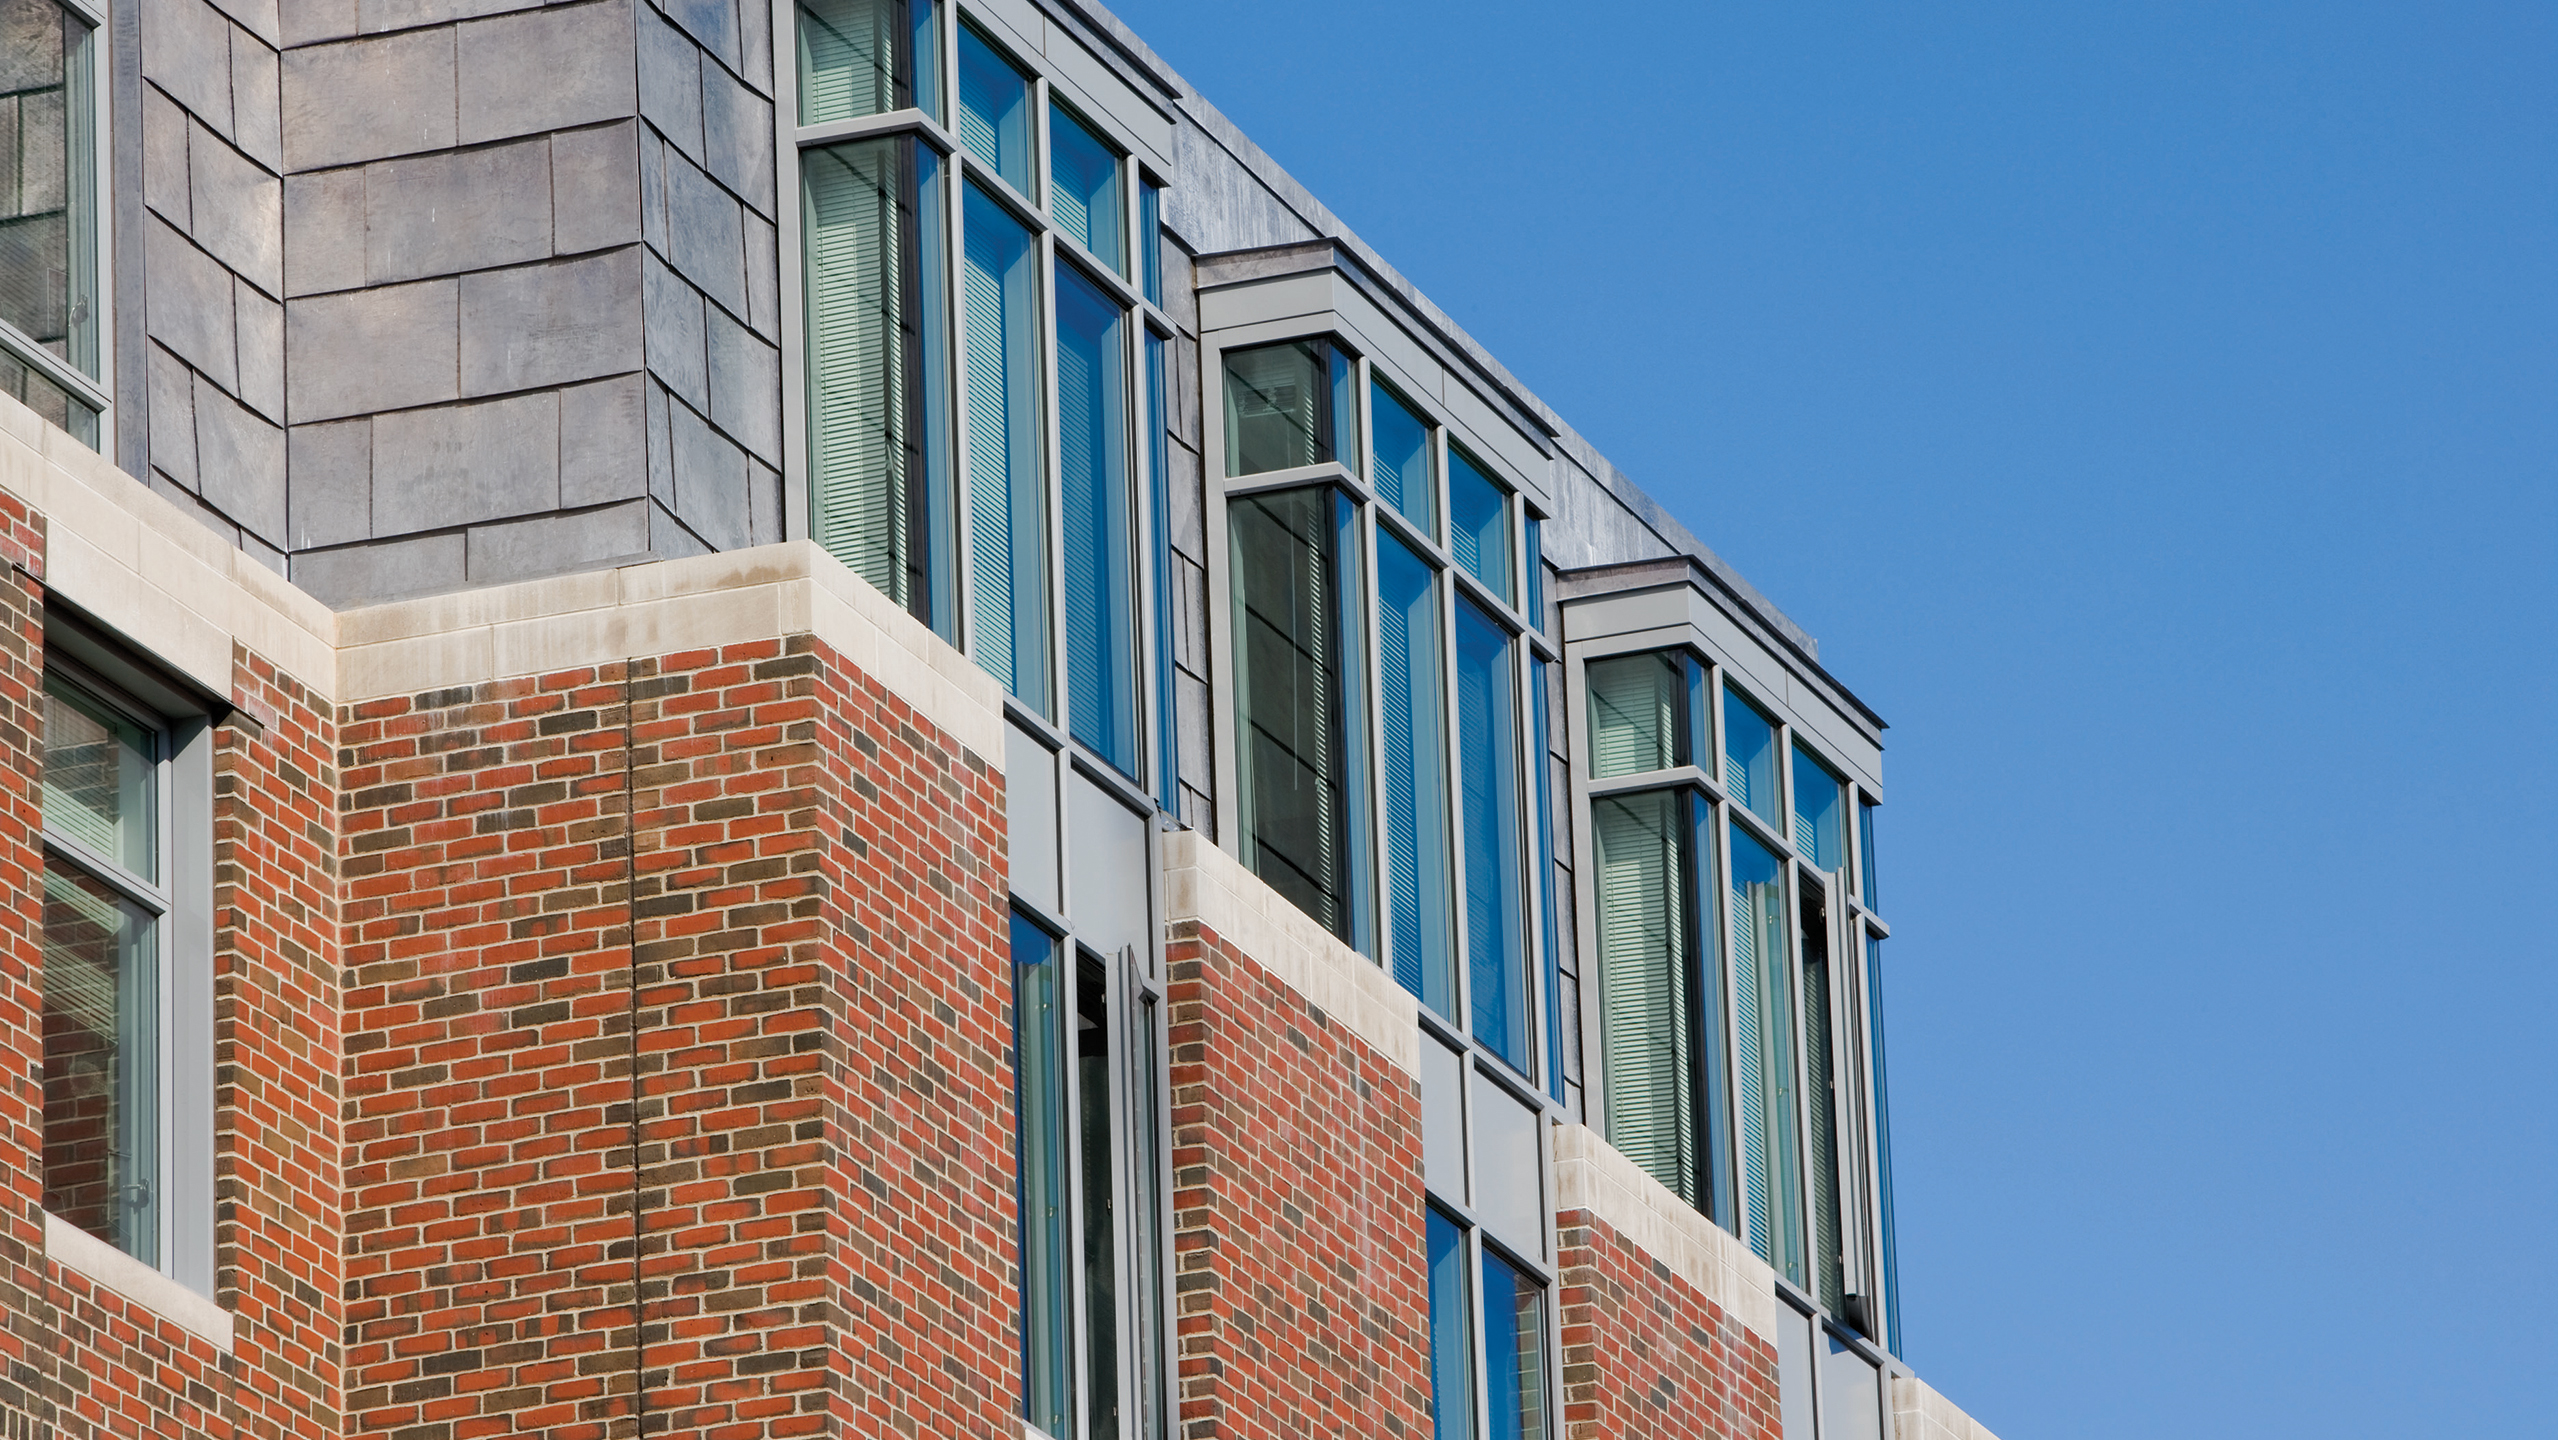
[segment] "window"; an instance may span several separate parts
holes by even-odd
[[[1875,840],[1875,812],[1878,807],[1873,802],[1860,802],[1858,809],[1859,843],[1858,897],[1867,907],[1879,909],[1879,894]]]
[[[930,0],[799,0],[797,11],[798,116],[801,125],[814,125],[913,107],[938,117],[938,22]]]
[[[1064,109],[1051,107],[1050,136],[1052,202],[1058,229],[1115,272],[1124,270],[1122,238],[1124,219],[1121,198],[1121,160],[1104,141]]]
[[[98,144],[100,51],[90,22],[51,0],[0,0],[0,183],[0,388],[94,449],[101,444],[101,418],[106,413]]]
[[[1730,832],[1730,916],[1743,1184],[1749,1239],[1755,1252],[1795,1285],[1805,1285],[1801,1153],[1793,985],[1783,867],[1777,855],[1735,823]]]
[[[1487,1246],[1482,1258],[1482,1287],[1484,1298],[1487,1411],[1490,1440],[1544,1440],[1548,1433],[1545,1350],[1545,1289]]]
[[[1826,872],[1837,872],[1846,865],[1844,832],[1845,784],[1838,774],[1798,742],[1792,746],[1793,764],[1794,831],[1797,848],[1815,867]]]
[[[1458,562],[1505,603],[1516,603],[1511,581],[1512,554],[1508,531],[1508,493],[1459,449],[1451,445],[1449,457],[1450,546]]]
[[[1379,679],[1384,762],[1383,784],[1389,964],[1400,982],[1441,1016],[1456,1011],[1455,943],[1451,912],[1443,660],[1437,570],[1401,540],[1381,535],[1378,541]]]
[[[1437,534],[1437,490],[1431,429],[1427,423],[1388,388],[1371,386],[1372,441],[1370,479],[1380,498],[1432,538]]]
[[[1731,799],[1772,826],[1780,824],[1780,807],[1776,724],[1766,713],[1737,690],[1728,686],[1724,689],[1724,784]]]
[[[1430,1336],[1434,1440],[1456,1440],[1473,1436],[1473,1342],[1464,1230],[1436,1205],[1426,1208],[1426,1255],[1430,1309]]]
[[[1591,778],[1605,779],[1695,764],[1693,735],[1704,729],[1702,667],[1682,651],[1657,651],[1591,660],[1584,670],[1590,697]]]
[[[1162,187],[1145,181],[1139,188],[1139,239],[1140,281],[1146,301],[1158,306],[1164,305],[1161,221]]]
[[[1065,552],[1065,615],[1072,733],[1125,775],[1140,775],[1135,601],[1137,584],[1131,462],[1127,444],[1129,393],[1124,311],[1111,297],[1072,266],[1059,266],[1056,316],[1059,447]]]
[[[1141,982],[1133,953],[1112,960],[1053,937],[1033,919],[1016,914],[1012,933],[1015,1003],[1025,1411],[1031,1423],[1053,1437],[1073,1437],[1079,1412],[1091,1440],[1156,1440],[1165,1433],[1169,1407],[1163,1363],[1162,1231],[1158,1002]]]
[[[1230,505],[1235,606],[1235,678],[1242,822],[1241,858],[1256,874],[1346,943],[1372,949],[1367,852],[1366,726],[1360,716],[1358,550],[1354,506],[1334,488],[1318,487],[1241,497]]]
[[[1026,199],[1032,196],[1031,81],[972,25],[962,24],[958,31],[958,138],[967,152]]]
[[[1866,1002],[1869,1019],[1874,1141],[1877,1153],[1878,1194],[1882,1280],[1884,1344],[1895,1356],[1902,1354],[1902,1336],[1897,1287],[1897,1263],[1889,1117],[1883,990],[1883,938],[1869,932],[1865,938]]]
[[[1337,348],[1324,341],[1297,341],[1227,353],[1225,357],[1225,442],[1227,475],[1237,477],[1332,462],[1355,450],[1356,411],[1350,400],[1350,363]]]
[[[1173,598],[1177,570],[1173,551],[1169,437],[1166,407],[1170,344],[1165,337],[1149,329],[1145,334],[1148,468],[1152,535],[1154,660],[1157,749],[1156,792],[1158,803],[1169,813],[1180,814],[1180,781],[1176,687],[1172,649],[1174,635]]]
[[[1834,1041],[1832,1020],[1841,995],[1834,992],[1828,916],[1817,886],[1805,886],[1801,897],[1799,941],[1802,992],[1805,1101],[1808,1133],[1811,1220],[1810,1287],[1831,1314],[1846,1314],[1847,1282],[1839,1125],[1845,1088],[1844,1059]]]
[[[1703,1092],[1721,1067],[1699,1061],[1699,1039],[1720,1030],[1697,1025],[1705,1011],[1695,993],[1700,939],[1711,931],[1698,923],[1693,844],[1698,837],[1687,796],[1671,789],[1594,799],[1591,814],[1596,870],[1598,964],[1602,1005],[1606,1129],[1610,1142],[1687,1203],[1708,1210],[1713,1198],[1703,1171],[1720,1147],[1705,1140],[1704,1131],[1718,1111]]]
[[[985,191],[971,184],[966,193],[962,274],[967,385],[967,481],[974,602],[973,656],[1033,711],[1049,714],[1046,507],[1041,462],[1038,247],[1034,235]]]
[[[1487,611],[1468,598],[1455,603],[1458,753],[1464,756],[1459,792],[1465,877],[1464,902],[1474,1036],[1522,1074],[1533,1074],[1526,904],[1521,891],[1522,842],[1519,710],[1511,633]]]

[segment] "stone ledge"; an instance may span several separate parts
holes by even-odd
[[[1420,1064],[1418,1003],[1377,965],[1342,943],[1223,850],[1190,829],[1165,834],[1162,855],[1165,926],[1194,920],[1251,958],[1417,1080]]]
[[[1553,1131],[1557,1215],[1583,1209],[1606,1222],[1772,1346],[1778,1335],[1773,1270],[1735,1237],[1698,1212],[1585,1125],[1562,1124]]]
[[[1896,1440],[1998,1440],[1995,1435],[1920,1379],[1904,1375],[1891,1379],[1891,1398]]]
[[[233,1350],[234,1316],[211,1300],[55,1215],[46,1214],[46,1258],[66,1270],[72,1271],[202,1338],[226,1355]]]

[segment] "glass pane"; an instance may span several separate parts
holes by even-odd
[[[1782,1436],[1816,1436],[1814,1390],[1816,1379],[1813,1343],[1814,1322],[1781,1301],[1776,1308],[1779,1336],[1780,1422]]]
[[[1524,899],[1520,873],[1521,849],[1519,713],[1509,631],[1473,601],[1460,599],[1455,615],[1457,709],[1460,753],[1467,758],[1460,772],[1471,1019],[1475,1037],[1522,1074],[1533,1074]]]
[[[1773,722],[1738,690],[1725,687],[1724,726],[1725,755],[1724,783],[1732,798],[1771,825],[1780,825],[1775,730]]]
[[[1048,712],[1048,583],[1039,409],[1037,248],[1030,234],[993,200],[971,186],[967,191],[963,267],[968,405],[968,492],[973,599],[970,654],[1027,705]]]
[[[995,172],[1027,198],[1032,195],[1030,82],[1003,54],[971,26],[962,23],[958,31],[958,138],[969,154]]]
[[[1458,1226],[1434,1207],[1426,1208],[1426,1244],[1429,1288],[1434,1440],[1466,1440],[1474,1434],[1471,1327],[1463,1235]]]
[[[1051,208],[1059,227],[1114,271],[1124,273],[1120,159],[1097,135],[1067,112],[1051,106]]]
[[[1823,1332],[1821,1440],[1884,1440],[1881,1376],[1875,1366],[1843,1340]]]
[[[1869,934],[1865,939],[1866,1001],[1869,1021],[1877,1169],[1877,1183],[1881,1228],[1881,1255],[1884,1343],[1893,1354],[1901,1355],[1901,1328],[1897,1279],[1897,1263],[1883,991],[1883,939]]]
[[[1158,306],[1164,305],[1163,268],[1161,250],[1161,186],[1141,182],[1139,192],[1139,234],[1140,282],[1145,299]]]
[[[811,530],[814,539],[866,580],[949,639],[957,639],[954,495],[951,482],[946,231],[938,155],[909,139],[890,138],[803,152]]]
[[[1605,778],[1663,770],[1690,763],[1690,745],[1687,733],[1686,668],[1676,652],[1650,652],[1592,660],[1584,670],[1589,697],[1592,778]]]
[[[1135,1292],[1129,1309],[1136,1316],[1137,1440],[1166,1440],[1171,1423],[1165,1362],[1167,1340],[1163,1312],[1164,1207],[1156,1001],[1137,1002],[1131,1032],[1127,1113],[1131,1130],[1134,1180],[1130,1204],[1131,1279]]]
[[[1794,796],[1795,836],[1797,847],[1815,867],[1828,872],[1838,872],[1846,863],[1844,836],[1844,782],[1837,774],[1798,742],[1792,747]]]
[[[1459,563],[1505,602],[1515,602],[1510,576],[1512,557],[1507,521],[1507,493],[1452,444],[1449,453],[1450,546]]]
[[[1595,896],[1607,1134],[1615,1147],[1692,1206],[1705,1199],[1697,1176],[1697,1098],[1692,989],[1695,926],[1691,923],[1687,844],[1691,833],[1678,792],[1662,791],[1597,799],[1590,806],[1596,865]]]
[[[1743,1133],[1743,1184],[1752,1248],[1796,1285],[1806,1285],[1792,985],[1781,863],[1774,854],[1736,825],[1730,834],[1732,959],[1739,1096]]]
[[[1548,1433],[1546,1385],[1544,1289],[1487,1248],[1483,1253],[1483,1287],[1486,1329],[1485,1342],[1490,1440],[1544,1440]]]
[[[1542,554],[1542,519],[1530,515],[1525,521],[1525,541],[1527,593],[1527,618],[1541,633],[1549,629],[1545,612],[1545,581]]]
[[[98,411],[5,349],[0,349],[0,391],[28,406],[43,419],[70,433],[74,438],[93,448],[99,444]]]
[[[797,13],[799,123],[804,126],[889,112],[913,105],[916,75],[930,76],[929,48],[934,37],[930,3],[909,5],[908,0],[798,0]]]
[[[1139,773],[1138,662],[1135,628],[1136,556],[1127,427],[1129,411],[1124,313],[1116,302],[1073,267],[1060,266],[1056,301],[1059,450],[1065,566],[1066,643],[1072,733],[1132,778]]]
[[[1086,1298],[1085,1379],[1088,1433],[1095,1436],[1119,1435],[1118,1343],[1120,1314],[1116,1249],[1117,1192],[1110,1101],[1113,1067],[1107,967],[1089,952],[1081,954],[1077,968],[1075,1041],[1079,1151],[1082,1205],[1080,1254]]]
[[[1018,914],[1012,918],[1011,947],[1015,989],[1015,1055],[1020,1206],[1025,1405],[1028,1418],[1054,1436],[1068,1435],[1072,1403],[1071,1282],[1069,1272],[1066,1111],[1066,1079],[1061,1052],[1062,1003],[1055,943],[1038,926]]]
[[[1243,857],[1253,871],[1339,938],[1364,949],[1368,943],[1366,832],[1356,808],[1364,796],[1365,729],[1359,710],[1354,512],[1346,499],[1326,487],[1238,498],[1231,507],[1233,572],[1236,578],[1237,696],[1242,735]]]
[[[1169,376],[1169,341],[1149,330],[1145,335],[1147,378],[1147,441],[1153,540],[1153,604],[1156,725],[1156,796],[1165,811],[1180,814],[1178,731],[1175,674],[1174,586],[1179,571],[1174,562],[1167,399]]]
[[[1384,783],[1390,963],[1399,982],[1439,1014],[1453,1017],[1455,994],[1442,668],[1444,663],[1435,570],[1401,542],[1379,535],[1379,688],[1384,745]]]
[[[147,881],[157,879],[156,736],[59,680],[47,678],[43,770],[43,823],[48,830],[73,840]]]
[[[47,859],[43,880],[43,1201],[45,1209],[144,1262],[159,1264],[158,967],[150,916],[105,885],[57,857]]]
[[[1827,915],[1820,895],[1807,886],[1801,901],[1800,953],[1802,957],[1803,1047],[1808,1088],[1806,1110],[1809,1123],[1812,1285],[1832,1315],[1844,1315],[1845,1277],[1837,1098],[1843,1077],[1839,1073],[1831,1023],[1833,1001]]]
[[[96,281],[94,96],[89,28],[50,0],[0,0],[0,319],[81,372],[98,379]],[[26,378],[18,377],[11,393],[29,388]]]
[[[1562,945],[1557,899],[1554,835],[1555,813],[1549,694],[1554,672],[1548,661],[1532,658],[1530,690],[1532,709],[1529,762],[1533,769],[1536,789],[1536,881],[1540,903],[1545,1022],[1546,1026],[1545,1077],[1547,1091],[1558,1101],[1567,1100],[1563,1046],[1560,970]]]
[[[1382,385],[1372,386],[1371,423],[1373,428],[1370,478],[1380,497],[1429,535],[1437,535],[1436,488],[1431,458],[1430,425]]]
[[[1880,911],[1875,838],[1875,803],[1860,803],[1858,815],[1860,860],[1859,873],[1859,896],[1868,907]]]
[[[1332,346],[1319,341],[1299,341],[1229,352],[1225,356],[1225,446],[1227,475],[1244,476],[1329,462],[1347,452],[1347,435],[1353,420],[1343,393],[1348,384],[1349,364]]]

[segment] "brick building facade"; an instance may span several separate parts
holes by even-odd
[[[1,922],[0,1435],[465,1440],[488,1436],[1602,1437],[1988,1437],[1899,1360],[1875,831],[1883,728],[1782,613],[1622,475],[1109,15],[1078,0],[0,1],[1,107],[22,140],[0,211],[0,858],[20,899]]]

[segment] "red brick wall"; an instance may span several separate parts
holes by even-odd
[[[1557,1215],[1565,1440],[1645,1436],[1714,1437],[1718,1440],[1772,1440],[1779,1434],[1776,1355],[1772,1342],[1757,1335],[1589,1210]]]
[[[1419,1095],[1414,1079],[1205,926],[1184,921],[1169,939],[1177,1357],[1182,1433],[1189,1440],[1292,1436],[1428,1436],[1430,1395]]]

